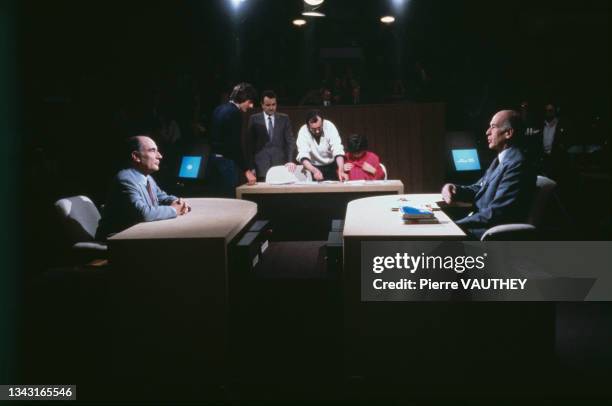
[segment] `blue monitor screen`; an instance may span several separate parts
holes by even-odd
[[[452,154],[454,163],[456,171],[469,171],[480,170],[481,168],[479,161],[478,154],[476,149],[453,149]]]
[[[200,156],[183,156],[179,172],[179,178],[191,178],[193,179],[198,178],[199,170],[201,165],[202,157]]]

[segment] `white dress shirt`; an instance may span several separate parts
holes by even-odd
[[[550,122],[545,121],[543,131],[543,149],[546,154],[550,154],[552,150],[553,143],[557,125],[559,121],[555,118]]]
[[[264,119],[267,131],[268,131],[268,134],[270,134],[270,130],[269,126],[270,122],[269,118],[271,118],[272,126],[274,129],[275,125],[275,114],[269,115],[266,113],[264,113]]]
[[[305,124],[299,129],[297,140],[297,148],[298,150],[297,161],[300,162],[305,158],[310,160],[313,165],[322,166],[330,164],[334,162],[336,156],[344,156],[344,150],[340,136],[336,127],[331,121],[324,119],[322,127],[323,131],[318,144]]]

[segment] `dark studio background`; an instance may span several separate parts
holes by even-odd
[[[302,10],[301,0],[246,0],[236,12],[227,1],[25,1],[0,0],[0,103],[3,161],[3,272],[0,291],[3,328],[0,383],[7,383],[36,363],[24,364],[24,353],[34,341],[23,339],[22,311],[32,300],[24,286],[27,280],[63,263],[64,254],[52,203],[61,197],[85,194],[98,204],[105,202],[107,184],[117,168],[117,147],[126,136],[163,130],[173,120],[181,130],[180,146],[206,142],[210,115],[215,106],[224,101],[235,82],[248,81],[260,91],[271,88],[277,91],[280,107],[307,104],[307,96],[323,86],[333,89],[341,82],[338,104],[351,103],[347,89],[354,80],[361,88],[361,104],[444,103],[446,111],[445,130],[471,132],[480,148],[486,148],[484,133],[493,112],[528,100],[533,121],[541,122],[545,103],[554,102],[564,121],[570,123],[575,144],[600,144],[609,157],[610,133],[608,1],[477,1],[407,0],[393,25],[385,27],[378,18],[393,9],[390,1],[327,0],[322,8],[328,17],[310,20],[300,29],[290,23]],[[603,202],[601,222],[575,236],[581,239],[610,239],[610,159],[601,158],[588,169],[604,175],[581,184],[581,196],[568,203],[570,210],[591,198]],[[172,188],[171,145],[159,177],[163,187]],[[610,307],[603,303],[592,311],[604,320],[610,320]]]
[[[503,107],[514,107],[528,99],[533,120],[540,122],[545,102],[556,102],[564,120],[573,124],[576,143],[609,143],[607,4],[603,1],[563,2],[559,1],[494,3],[483,1],[452,2],[407,0],[394,26],[384,26],[377,19],[392,7],[388,1],[336,1],[324,3],[325,19],[313,19],[299,30],[290,23],[301,11],[301,1],[250,1],[243,2],[235,12],[228,1],[210,1],[97,3],[24,1],[14,6],[18,13],[16,32],[23,126],[18,140],[26,163],[21,182],[30,212],[44,217],[31,219],[35,225],[47,220],[52,201],[64,195],[86,194],[99,204],[104,202],[107,182],[116,170],[116,147],[125,136],[146,132],[154,133],[172,120],[179,125],[183,145],[205,140],[209,116],[237,81],[250,81],[258,89],[275,88],[281,107],[300,104],[311,90],[325,85],[334,91],[335,80],[356,81],[361,85],[361,103],[443,102],[446,106],[446,130],[472,132],[477,144],[486,150],[484,132],[492,113]],[[169,189],[174,171],[169,167],[159,175],[164,186]],[[346,59],[338,49],[350,50]],[[162,152],[173,153],[161,143]],[[172,165],[168,155],[163,165]],[[420,67],[428,79],[422,79]]]

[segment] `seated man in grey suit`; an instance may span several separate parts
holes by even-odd
[[[159,170],[159,164],[162,157],[154,141],[144,134],[126,139],[126,157],[128,157],[128,168],[121,170],[112,181],[108,198],[102,214],[97,233],[97,239],[104,240],[109,236],[140,222],[146,222],[173,218],[188,213],[191,209],[190,205],[182,199],[167,194],[159,188],[154,180],[150,175]]]
[[[442,196],[445,202],[450,204],[456,201],[472,202],[474,206],[473,213],[455,222],[473,237],[479,239],[487,229],[496,225],[526,221],[536,186],[536,175],[532,165],[527,160],[519,147],[522,143],[523,137],[520,114],[511,110],[502,110],[495,114],[486,133],[489,149],[496,151],[498,154],[482,178],[474,184],[469,186],[460,186],[452,184],[445,184],[442,189]]]
[[[295,172],[294,154],[296,147],[290,120],[286,114],[276,112],[277,108],[277,98],[275,93],[269,89],[262,93],[261,107],[263,112],[251,115],[249,119],[247,140],[248,144],[248,166],[252,173],[260,180],[265,179],[267,171],[273,166],[286,165],[290,172]]]

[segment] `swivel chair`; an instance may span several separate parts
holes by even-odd
[[[481,237],[481,241],[496,240],[500,241],[525,240],[532,240],[536,238],[538,233],[538,228],[541,224],[545,209],[552,194],[556,186],[556,182],[544,176],[538,176],[536,183],[536,191],[534,200],[528,217],[526,223],[515,223],[498,225],[488,229]]]

